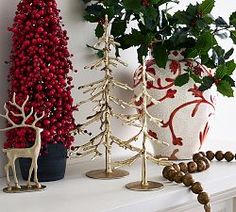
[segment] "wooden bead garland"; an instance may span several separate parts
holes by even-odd
[[[197,153],[193,155],[193,161],[191,161],[187,163],[181,162],[178,164],[174,163],[173,165],[164,167],[163,171],[162,172],[163,177],[167,179],[172,182],[181,183],[183,183],[186,187],[190,187],[190,189],[193,193],[198,194],[197,199],[200,204],[204,205],[204,208],[205,212],[210,212],[211,210],[210,200],[209,196],[205,191],[204,193],[203,188],[200,182],[196,182],[190,173],[200,172],[205,170],[209,168],[210,166],[210,161],[211,161],[215,158],[216,160],[221,161],[224,159],[229,162],[233,160],[234,158],[236,161],[236,153],[235,156],[232,152],[228,151],[225,153],[221,152],[223,151],[218,151],[215,153],[211,151],[207,151],[206,153],[202,152]]]

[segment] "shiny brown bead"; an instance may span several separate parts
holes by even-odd
[[[195,162],[202,158],[204,156],[200,153],[197,153],[193,155],[193,161]]]
[[[177,183],[182,183],[183,178],[184,174],[184,173],[180,171],[178,172],[177,173],[174,177],[174,181]]]
[[[225,160],[229,162],[232,161],[234,158],[234,154],[232,152],[228,151],[227,151],[224,156],[224,158],[227,159]]]
[[[208,194],[205,192],[200,192],[202,193],[198,194],[197,198],[199,203],[205,205],[207,205],[209,202],[210,201],[209,198]]]
[[[196,162],[197,164],[197,171],[199,171],[200,172],[205,170],[206,168],[206,164],[204,160],[200,160]]]
[[[162,174],[164,178],[167,178],[168,176],[168,172],[171,168],[173,170],[175,169],[171,166],[165,166],[163,170],[162,169]]]
[[[176,170],[172,169],[170,169],[167,174],[167,179],[170,181],[174,181],[174,177],[177,172]]]
[[[208,157],[202,157],[204,158],[200,159],[204,161],[206,165],[206,169],[208,169],[210,166],[210,161],[206,158]]]
[[[205,212],[211,212],[212,210],[211,211],[211,206],[209,202],[208,204],[204,205],[204,208]]]
[[[193,173],[197,171],[197,164],[194,162],[188,162],[187,167],[188,165],[188,171],[189,173]]]
[[[211,162],[213,160],[215,156],[214,152],[210,151],[208,151],[206,152],[206,156]]]
[[[217,151],[215,155],[215,158],[219,161],[223,160],[224,158],[224,153],[221,151]]]
[[[198,152],[203,156],[206,156],[206,153],[202,151]]]
[[[202,192],[203,192],[203,190],[202,186],[200,182],[197,182],[193,183],[193,184],[190,189],[191,189],[193,193],[198,194]]]
[[[174,164],[172,165],[175,170],[179,172],[180,170],[181,172],[179,165],[178,164]]]
[[[188,167],[186,163],[182,162],[178,164],[180,168],[181,171],[185,173],[188,171]]]
[[[188,187],[189,186],[191,186],[194,182],[194,180],[191,174],[188,173],[184,175],[182,179],[184,185]]]

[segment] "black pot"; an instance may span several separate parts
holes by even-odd
[[[67,151],[63,144],[62,143],[59,143],[55,144],[48,144],[48,150],[47,154],[38,157],[38,178],[40,182],[43,182],[56,181],[64,178],[66,166],[66,157]],[[20,158],[19,160],[21,173],[24,180],[27,180],[28,178],[29,169],[31,164],[31,159],[25,158]],[[33,179],[33,175],[32,173],[32,178],[30,179]]]

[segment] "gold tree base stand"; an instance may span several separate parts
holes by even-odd
[[[87,172],[86,175],[87,177],[95,179],[104,179],[102,180],[117,179],[122,178],[129,175],[129,172],[128,172],[124,170],[116,169],[114,170],[110,173],[106,172],[105,168],[100,170],[95,170]]]
[[[147,185],[143,185],[141,181],[136,181],[138,182],[133,182],[126,185],[125,187],[130,190],[139,191],[148,191],[159,190],[163,188],[164,186],[163,184],[156,182],[148,181],[148,184]]]
[[[3,191],[3,192],[8,193],[20,193],[29,192],[42,191],[47,187],[43,185],[41,185],[41,188],[39,188],[35,185],[30,186],[32,187],[25,186],[27,185],[22,185],[21,188],[18,188],[14,186],[9,188],[9,187],[4,188]]]

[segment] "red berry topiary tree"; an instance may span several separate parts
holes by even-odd
[[[44,147],[49,143],[55,143],[62,142],[68,149],[74,139],[70,132],[76,127],[72,113],[76,108],[73,104],[73,99],[71,96],[71,90],[73,86],[71,84],[72,78],[67,74],[73,69],[70,59],[71,56],[67,47],[68,41],[67,32],[61,28],[61,18],[59,15],[60,10],[57,9],[57,5],[55,0],[23,0],[18,4],[13,26],[9,29],[13,34],[12,38],[13,43],[10,60],[11,65],[9,77],[10,84],[9,95],[10,99],[15,91],[16,95],[16,102],[21,105],[28,94],[29,100],[25,108],[26,112],[29,113],[32,106],[38,114],[45,110],[45,117],[37,124],[44,129],[42,136],[42,144]],[[34,140],[34,132],[29,129],[16,129],[8,132],[6,142],[3,148],[18,147],[24,147],[30,145]],[[11,117],[16,121],[20,121],[20,117]],[[33,116],[28,119],[28,123],[33,121]]]

